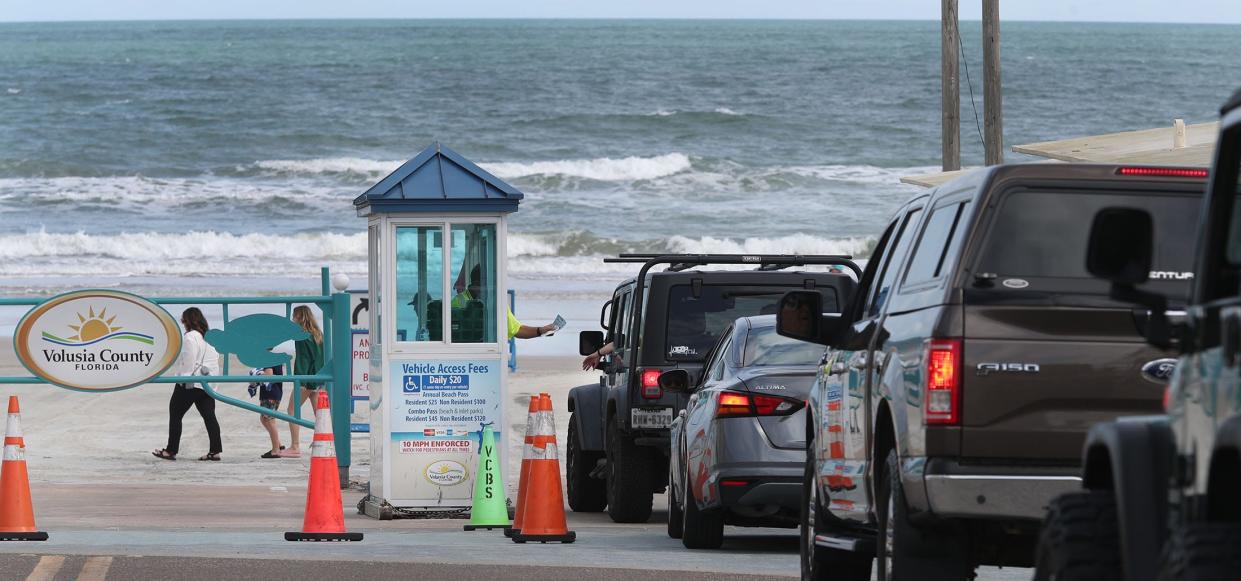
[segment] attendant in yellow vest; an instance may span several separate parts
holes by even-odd
[[[553,324],[536,327],[523,324],[515,316],[509,308],[507,314],[507,331],[509,339],[517,338],[524,339],[539,337],[555,329]],[[471,271],[469,284],[466,288],[452,298],[451,305],[453,309],[464,309],[470,301],[481,295],[481,274],[479,266],[475,266]]]

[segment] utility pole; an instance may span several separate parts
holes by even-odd
[[[984,128],[985,164],[989,166],[1003,163],[1004,153],[1000,49],[999,0],[982,0],[982,25],[984,70],[983,74],[984,92]]]
[[[959,53],[958,0],[941,0],[941,89],[942,111],[941,123],[942,129],[942,169],[947,172],[961,169],[960,137]]]

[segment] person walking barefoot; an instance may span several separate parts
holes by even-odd
[[[323,366],[324,361],[323,346],[323,334],[310,308],[306,306],[297,306],[292,313],[292,320],[306,331],[310,337],[295,342],[294,375],[310,375],[317,374]],[[297,416],[294,410],[299,410],[305,401],[313,396],[315,392],[322,384],[310,382],[302,384],[297,393],[291,394],[287,414]],[[300,457],[300,427],[296,424],[290,423],[291,442],[288,448],[279,454],[285,457]]]

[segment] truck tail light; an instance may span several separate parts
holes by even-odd
[[[788,398],[764,395],[755,395],[739,392],[724,391],[720,393],[716,414],[716,418],[767,416],[784,416],[793,414],[806,406],[802,401]]]
[[[1150,167],[1122,167],[1118,169],[1118,175],[1131,176],[1170,177],[1199,178],[1204,179],[1208,177],[1208,169],[1186,168]]]
[[[646,369],[641,372],[641,394],[644,399],[658,399],[662,397],[663,391],[659,384],[659,378],[663,371],[655,369]]]
[[[962,345],[960,339],[932,339],[928,345],[926,355],[926,379],[924,420],[927,425],[960,425]]]

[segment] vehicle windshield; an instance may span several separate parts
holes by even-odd
[[[742,363],[742,367],[784,365],[816,365],[824,353],[824,346],[777,335],[775,327],[753,328],[746,337]]]
[[[801,287],[738,287],[703,285],[699,287],[696,296],[692,285],[687,284],[670,286],[665,339],[668,360],[702,360],[711,349],[721,333],[737,318],[766,314],[775,314],[781,297],[787,292]],[[834,289],[828,288],[819,289],[823,297],[823,308],[825,312],[839,312]]]
[[[1086,269],[1087,248],[1093,220],[1099,210],[1111,207],[1141,208],[1150,213],[1154,223],[1154,253],[1149,287],[1160,292],[1187,294],[1193,276],[1194,258],[1200,198],[1192,195],[1019,191],[1007,195],[1003,201],[977,267],[977,274],[995,275],[994,288],[1000,290],[1045,290],[1107,293],[1107,284],[1093,277]]]

